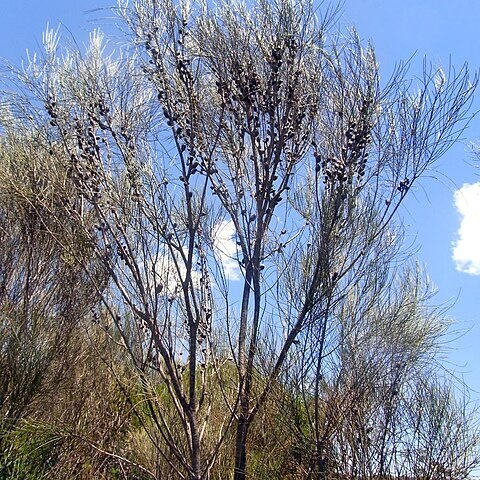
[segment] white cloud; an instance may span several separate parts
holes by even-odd
[[[172,298],[176,298],[181,294],[182,282],[185,278],[186,274],[186,268],[179,254],[176,261],[169,252],[163,254],[159,254],[155,261],[146,262],[141,264],[145,276],[144,280],[149,282],[152,292],[156,289],[164,295],[167,295]],[[226,278],[230,280],[240,280],[240,272],[237,259],[237,247],[235,239],[235,228],[232,221],[222,220],[215,224],[212,229],[213,245],[216,256]],[[198,290],[201,285],[201,276],[199,271],[191,271],[193,287]]]
[[[214,225],[213,230],[213,244],[217,255],[222,265],[226,278],[232,280],[240,280],[240,273],[237,258],[237,246],[235,240],[235,228],[232,221],[223,220]]]
[[[466,273],[474,275],[480,275],[480,182],[472,184],[466,184],[454,193],[454,201],[457,209],[461,216],[461,222],[459,227],[457,240],[454,242],[453,255],[457,270]]]
[[[186,276],[186,268],[182,259],[179,254],[174,258],[169,254],[159,254],[155,260],[146,262],[140,264],[144,275],[143,281],[148,282],[152,294],[156,289],[158,294],[166,295],[171,298],[178,298],[182,290],[182,283]],[[191,274],[193,288],[199,289],[201,284],[200,280],[201,276],[198,271],[192,271]]]

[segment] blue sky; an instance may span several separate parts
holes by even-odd
[[[25,57],[25,50],[36,51],[41,44],[42,33],[47,25],[56,28],[60,23],[64,27],[62,37],[67,38],[75,38],[80,44],[88,39],[88,32],[94,28],[107,24],[113,15],[107,8],[116,5],[116,0],[83,0],[79,1],[71,0],[16,0],[12,1],[0,0],[0,16],[2,24],[0,31],[0,57],[18,65],[21,59]]]
[[[448,358],[454,367],[476,391],[472,397],[480,399],[480,315],[478,297],[480,293],[480,276],[459,272],[452,257],[452,244],[456,240],[461,217],[455,206],[454,196],[456,191],[465,184],[480,182],[480,168],[475,169],[469,142],[480,141],[480,116],[473,120],[470,127],[465,133],[465,142],[452,149],[438,164],[437,180],[427,179],[415,191],[403,213],[407,228],[407,240],[415,244],[419,261],[425,264],[430,277],[439,290],[438,301],[455,302],[448,314],[457,320],[456,330],[465,333],[450,344]],[[480,11],[480,1],[476,0],[345,0],[341,21],[343,25],[355,25],[364,40],[371,40],[376,48],[382,76],[387,79],[397,61],[411,58],[411,76],[420,73],[425,55],[433,63],[447,67],[450,63],[459,69],[466,61],[472,71],[480,67],[480,53],[478,46]],[[17,0],[13,2],[2,0],[0,8],[2,27],[0,31],[0,57],[19,66],[27,48],[31,51],[39,50],[41,35],[47,24],[54,27],[61,23],[64,27],[62,36],[68,40],[75,38],[81,45],[88,37],[88,30],[111,23],[112,14],[106,8],[115,5],[115,0],[83,0],[78,2],[65,0]],[[469,242],[480,251],[479,220],[478,213],[476,217],[471,217]],[[480,198],[469,202],[471,212],[480,212]],[[480,90],[473,109],[480,110]]]

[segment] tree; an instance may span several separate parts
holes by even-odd
[[[299,359],[293,354],[296,343],[309,335],[308,352],[312,354],[307,373],[318,394],[324,371],[326,336],[336,319],[332,313],[364,279],[378,271],[378,254],[391,244],[396,234],[392,220],[411,187],[457,139],[468,121],[467,111],[476,81],[470,83],[466,69],[448,74],[427,67],[415,90],[406,79],[406,67],[400,67],[390,81],[382,85],[372,46],[363,47],[354,32],[345,39],[330,33],[336,11],[315,12],[312,4],[293,1],[223,2],[214,7],[201,2],[137,0],[119,3],[118,10],[133,35],[131,45],[115,57],[94,33],[86,56],[69,49],[60,56],[55,35],[46,35],[44,58],[35,60],[18,76],[28,90],[27,98],[14,100],[15,115],[36,132],[47,151],[65,165],[70,180],[76,188],[75,206],[66,201],[65,210],[108,273],[113,287],[105,294],[85,257],[75,254],[109,310],[138,374],[145,406],[152,421],[144,427],[170,475],[197,480],[206,478],[233,426],[235,433],[235,480],[246,479],[248,435],[254,420],[271,395],[283,372]],[[225,367],[233,360],[235,374]],[[218,422],[209,422],[214,412]]]
[[[403,267],[401,272],[389,273],[391,264],[382,260],[375,273],[360,280],[331,313],[323,351],[321,380],[317,379],[318,352],[308,337],[299,352],[301,359],[294,371],[287,373],[282,383],[291,387],[301,402],[293,403],[286,401],[282,415],[299,419],[293,426],[301,454],[304,478],[432,478],[439,474],[434,471],[438,464],[454,478],[461,478],[478,460],[478,427],[475,423],[475,409],[465,401],[455,398],[454,390],[462,386],[440,365],[439,354],[450,324],[444,310],[430,305],[433,290],[419,268]]]

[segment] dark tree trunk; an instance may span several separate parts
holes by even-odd
[[[249,426],[250,422],[247,418],[242,416],[238,422],[236,436],[235,463],[234,480],[246,480],[246,457],[247,453],[246,448],[246,443]]]

